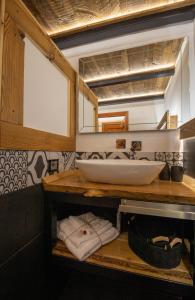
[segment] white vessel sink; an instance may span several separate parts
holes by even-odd
[[[108,159],[104,160],[76,160],[77,165],[85,179],[89,181],[97,182],[114,184],[131,185],[146,185],[152,183],[158,176],[161,171],[166,164],[163,162],[157,161],[137,160]]]

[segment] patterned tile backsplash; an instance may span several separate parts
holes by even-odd
[[[27,163],[28,155],[26,151],[4,151],[0,150],[0,195],[12,191],[16,191],[27,186],[27,170],[28,168]]]
[[[24,151],[0,150],[0,195],[15,191],[35,184],[39,184],[44,176],[48,175],[48,161],[52,159],[59,159],[59,172],[71,169],[75,167],[75,152],[58,152],[36,151]]]
[[[75,158],[78,159],[132,159],[132,152],[60,152],[34,151],[20,151],[4,150],[0,150],[0,195],[10,192],[15,191],[35,184],[39,184],[43,176],[49,175],[48,170],[48,160],[59,160],[59,172],[75,168]],[[136,152],[135,159],[144,159],[165,161],[169,163],[169,165],[183,165],[183,152]]]
[[[135,159],[144,159],[153,160],[164,161],[168,163],[170,164],[168,165],[183,165],[183,153],[181,152],[136,152],[135,157]],[[132,159],[133,156],[131,152],[76,152],[76,159]]]

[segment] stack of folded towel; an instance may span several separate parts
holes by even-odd
[[[92,213],[88,213],[78,216],[71,216],[68,218],[62,220],[57,223],[57,234],[58,238],[64,242],[71,253],[77,257],[81,261],[86,259],[93,253],[102,246],[110,242],[116,238],[119,234],[116,228],[114,228],[110,222],[106,220],[98,218]]]

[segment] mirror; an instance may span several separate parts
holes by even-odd
[[[108,132],[117,132],[147,130],[165,130],[176,129],[190,119],[190,87],[189,49],[190,49],[188,36],[176,39],[168,40],[136,47],[79,58],[79,71],[80,79],[78,103],[79,117],[79,133]]]

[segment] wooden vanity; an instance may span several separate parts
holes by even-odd
[[[186,183],[181,183],[162,181],[156,181],[150,185],[136,186],[117,185],[107,184],[88,182],[84,179],[78,170],[73,170],[50,176],[43,178],[43,186],[46,191],[54,192],[69,193],[81,194],[87,197],[111,197],[124,198],[138,200],[145,200],[150,201],[171,203],[180,204],[186,204],[195,205],[195,183],[189,183],[189,180],[186,180]]]
[[[149,203],[173,204],[180,205],[186,209],[192,206],[195,210],[195,190],[194,181],[186,177],[184,183],[178,183],[162,181],[156,181],[150,185],[144,186],[130,186],[116,185],[88,182],[84,179],[78,170],[73,170],[43,178],[43,185],[47,198],[55,208],[63,203],[78,206],[97,207],[105,209],[109,209],[119,211],[120,206],[122,199],[127,199],[141,202],[145,201]],[[189,254],[190,244],[186,242],[188,246],[181,262],[177,268],[169,270],[155,268],[146,263],[136,255],[128,246],[128,240],[127,233],[123,232],[116,240],[103,247],[95,253],[84,262],[78,262],[75,257],[71,254],[62,242],[53,238],[52,257],[61,264],[71,267],[75,266],[76,268],[81,267],[96,268],[113,271],[117,271],[121,274],[126,274],[130,276],[134,275],[157,280],[159,282],[168,283],[183,289],[193,289],[194,283],[194,257],[191,252],[191,258]],[[191,225],[194,233],[194,220],[188,220]],[[191,246],[191,251],[194,251],[194,247]],[[54,223],[54,232],[56,225]]]

